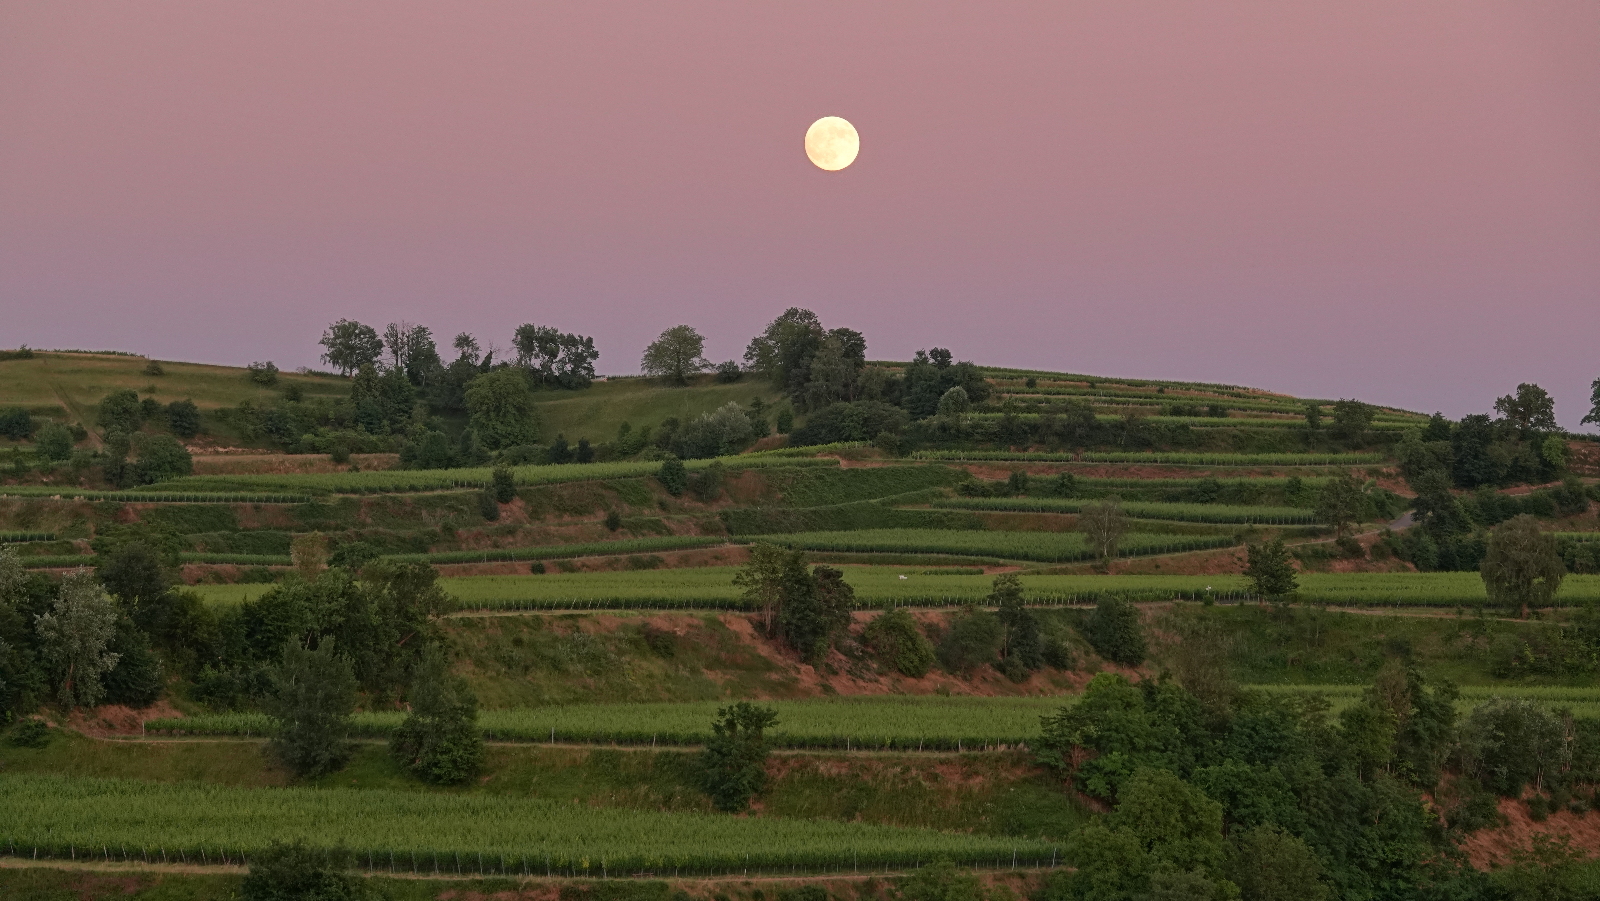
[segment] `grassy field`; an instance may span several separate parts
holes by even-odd
[[[145,375],[146,358],[133,356],[39,353],[33,359],[0,361],[0,407],[19,406],[32,409],[57,408],[62,419],[70,406],[74,418],[81,416],[86,427],[95,426],[94,414],[100,398],[119,390],[133,390],[162,404],[186,398],[205,410],[236,405],[248,399],[259,404],[281,399],[283,385],[298,385],[307,397],[348,397],[349,383],[345,379],[280,372],[278,388],[263,387],[248,380],[245,368],[162,361],[163,376]]]
[[[1333,454],[1278,453],[1258,454],[1164,452],[1124,453],[1098,452],[1070,453],[996,451],[920,451],[913,455],[916,459],[981,462],[1069,462],[1230,467],[1341,466],[1370,465],[1384,462],[1384,455],[1363,453]]]
[[[1122,510],[1129,516],[1141,519],[1226,524],[1262,524],[1285,525],[1313,524],[1317,521],[1314,511],[1301,508],[1265,506],[1241,506],[1217,504],[1146,502],[1131,501],[1121,503]],[[935,501],[934,506],[942,508],[1012,512],[1078,513],[1093,500],[1042,498],[952,498]]]
[[[778,724],[768,732],[777,747],[874,750],[972,750],[1023,743],[1039,733],[1039,717],[1057,712],[1069,699],[1058,697],[1009,697],[871,696],[863,697],[761,702],[779,712]],[[578,704],[525,709],[484,710],[478,724],[488,738],[499,740],[681,745],[703,744],[711,735],[711,724],[725,700],[681,703]],[[153,732],[180,732],[199,735],[262,736],[271,722],[260,714],[219,714],[153,721],[146,727]],[[359,713],[354,722],[360,736],[387,737],[405,717],[395,712]]]
[[[0,775],[0,807],[8,812],[0,828],[0,845],[13,855],[82,859],[235,862],[274,841],[301,839],[317,847],[347,847],[367,869],[386,871],[590,875],[594,876],[784,870],[824,872],[919,863],[943,857],[966,863],[1051,861],[1055,847],[1035,841],[817,820],[754,818],[631,810],[487,796],[374,790],[240,789],[191,783],[165,784],[133,781]]]
[[[189,476],[152,486],[151,492],[185,493],[240,492],[289,492],[366,494],[419,492],[488,487],[492,479],[492,467],[427,470],[397,470],[306,474]],[[525,465],[511,468],[517,486],[551,485],[572,482],[650,476],[659,471],[661,463],[651,461],[612,462],[552,465]],[[698,471],[718,462],[731,469],[838,466],[838,460],[748,455],[685,461],[687,470]]]
[[[940,553],[962,555],[986,555],[1002,558],[1052,563],[1080,561],[1094,557],[1081,534],[1066,532],[1011,532],[932,529],[865,529],[839,532],[802,532],[767,536],[767,540],[786,546],[818,551]],[[1194,537],[1132,533],[1124,536],[1119,549],[1119,557],[1177,552],[1229,546],[1237,542],[1230,536]]]
[[[440,584],[469,610],[526,609],[715,609],[740,607],[731,566],[632,572],[560,573],[529,576],[475,576],[442,579]],[[1476,573],[1301,573],[1297,600],[1302,604],[1359,607],[1409,607],[1478,608],[1487,602],[1481,579]],[[1120,597],[1137,601],[1196,600],[1235,601],[1249,596],[1245,579],[1236,575],[1064,575],[1023,573],[1021,579],[1028,603],[1046,605],[1092,602],[1102,597]],[[847,565],[842,568],[862,610],[892,604],[914,606],[953,606],[986,598],[992,587],[993,576],[904,567]],[[1600,600],[1600,575],[1568,575],[1557,600],[1567,606]],[[261,595],[270,585],[194,585],[190,587],[212,603],[230,604]]]
[[[549,437],[563,433],[572,443],[583,437],[593,442],[609,441],[615,438],[621,425],[628,422],[635,430],[645,426],[658,427],[666,418],[676,418],[684,422],[731,402],[747,407],[757,397],[769,404],[779,401],[779,393],[765,380],[750,376],[731,384],[719,384],[710,376],[696,377],[690,389],[669,387],[654,380],[638,377],[612,378],[577,392],[559,391],[540,392],[536,396],[540,413],[544,418],[542,430]]]

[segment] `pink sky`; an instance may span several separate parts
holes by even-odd
[[[334,317],[425,322],[444,340],[463,329],[506,346],[514,326],[528,320],[597,336],[602,372],[635,372],[642,347],[664,327],[688,322],[706,334],[712,359],[736,357],[760,326],[790,304],[866,332],[873,358],[902,358],[934,344],[981,363],[1241,383],[1312,396],[1351,396],[1459,417],[1528,380],[1552,390],[1562,424],[1575,428],[1600,370],[1600,3],[1579,2],[1074,3],[446,2],[0,2],[0,346],[116,348],[181,359],[314,365],[321,328]],[[805,127],[824,114],[848,117],[863,135],[860,159],[840,174],[815,170],[801,152]]]

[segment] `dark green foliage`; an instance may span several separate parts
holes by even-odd
[[[34,424],[32,416],[27,410],[20,408],[8,408],[0,411],[0,436],[17,441],[25,440],[32,436],[34,429]]]
[[[697,500],[706,503],[712,502],[721,496],[723,483],[725,478],[725,467],[719,462],[715,462],[688,478],[688,488]]]
[[[1137,666],[1143,662],[1146,654],[1146,643],[1138,609],[1130,602],[1117,598],[1102,598],[1086,620],[1083,629],[1084,636],[1092,648],[1104,659],[1124,666]]]
[[[505,368],[485,373],[474,378],[465,388],[465,401],[471,427],[484,447],[493,450],[535,443],[539,434],[539,414],[526,378],[517,369]]]
[[[106,396],[99,402],[97,423],[103,433],[109,433],[114,430],[130,434],[138,430],[143,421],[143,414],[137,393],[131,390],[121,390]]]
[[[495,492],[491,489],[486,489],[479,493],[479,508],[481,516],[487,521],[493,522],[498,520],[500,516],[500,509]]]
[[[265,711],[275,719],[275,732],[269,746],[275,757],[299,777],[312,778],[340,769],[349,758],[350,715],[355,707],[356,681],[349,658],[335,652],[335,641],[326,637],[315,649],[308,649],[293,640],[284,644],[280,663],[271,673],[272,693],[264,705]]]
[[[400,467],[411,469],[444,469],[459,465],[451,441],[443,432],[433,429],[427,429],[402,445],[400,451]]]
[[[136,627],[130,619],[123,617],[117,622],[117,629],[106,650],[119,655],[116,665],[102,677],[102,684],[105,690],[104,702],[142,708],[155,703],[162,695],[164,684],[161,662],[153,652],[147,635]]]
[[[810,415],[805,425],[791,432],[790,446],[816,445],[840,442],[869,441],[882,434],[899,435],[908,425],[908,416],[900,408],[877,401],[864,400],[860,401],[834,403]]]
[[[380,550],[372,544],[365,541],[357,540],[342,542],[333,549],[329,557],[329,566],[342,568],[353,573],[359,572],[366,564],[380,557]]]
[[[871,652],[881,665],[912,678],[921,678],[926,675],[935,658],[933,645],[923,634],[911,614],[903,608],[892,608],[874,618],[863,629],[862,642]]]
[[[6,743],[12,746],[36,749],[47,747],[52,736],[51,729],[45,721],[36,719],[26,719],[11,727],[6,736]]]
[[[728,360],[716,365],[715,372],[717,382],[725,384],[736,382],[742,377],[743,372],[738,362],[733,360]]]
[[[391,739],[390,748],[397,760],[418,778],[436,784],[461,784],[475,776],[481,768],[484,749],[483,741],[476,724],[477,701],[465,681],[450,674],[448,656],[440,646],[434,645],[424,652],[414,671],[408,698],[412,710]]]
[[[763,731],[777,723],[776,711],[744,702],[718,709],[718,720],[713,723],[713,735],[698,759],[702,788],[720,810],[738,812],[747,808],[752,797],[764,790],[766,778],[765,765],[768,750]]]
[[[515,499],[515,483],[513,473],[507,466],[496,466],[492,472],[492,486],[496,500],[500,503],[509,503]]]
[[[189,399],[170,402],[164,410],[168,426],[174,435],[184,439],[191,439],[199,433],[201,425],[201,417],[197,406]]]
[[[383,349],[383,343],[374,328],[355,321],[341,319],[328,327],[320,341],[325,350],[322,359],[337,368],[345,375],[376,364]]]
[[[1376,411],[1373,407],[1357,400],[1345,400],[1341,399],[1333,404],[1333,424],[1330,431],[1338,438],[1348,442],[1354,442],[1361,438],[1371,424]]]
[[[1333,896],[1323,879],[1325,870],[1315,853],[1302,839],[1273,826],[1259,826],[1230,836],[1224,873],[1239,888],[1241,898],[1250,901],[1327,901]]]
[[[1519,610],[1525,617],[1530,607],[1549,606],[1566,574],[1555,536],[1542,530],[1533,516],[1521,515],[1501,524],[1492,531],[1480,569],[1490,603]]]
[[[793,430],[794,412],[790,406],[785,404],[778,407],[775,416],[775,431],[781,435],[787,435]]]
[[[247,374],[250,381],[258,385],[269,387],[276,385],[280,371],[271,360],[263,362],[253,362],[247,365]]]
[[[552,327],[526,323],[515,329],[513,344],[517,351],[518,371],[526,372],[528,378],[545,387],[573,390],[587,387],[595,377],[594,363],[599,355],[592,338],[571,333],[563,333]]]
[[[1268,598],[1277,599],[1292,593],[1298,588],[1296,573],[1290,561],[1290,556],[1281,538],[1262,544],[1250,544],[1247,549],[1248,563],[1244,573],[1256,594]]]
[[[608,531],[615,532],[621,528],[622,524],[622,517],[619,511],[613,509],[607,511],[604,520],[604,524]]]
[[[946,630],[936,646],[937,657],[944,668],[952,673],[963,673],[996,662],[998,653],[1005,636],[1005,627],[996,615],[974,606],[968,606],[952,617]]]
[[[687,471],[681,460],[675,457],[668,457],[661,465],[656,475],[656,479],[668,493],[675,497],[680,496],[687,487],[688,479]]]
[[[1003,629],[1003,635],[999,652],[1002,670],[1013,682],[1023,682],[1030,673],[1044,665],[1044,644],[1037,617],[1025,605],[1020,580],[1014,572],[996,576],[988,603],[998,609],[996,615]]]
[[[71,429],[66,425],[53,421],[48,421],[37,429],[34,435],[34,444],[38,453],[47,459],[57,461],[65,460],[71,457],[75,439]]]
[[[1463,771],[1490,791],[1502,796],[1517,797],[1530,784],[1537,791],[1544,789],[1546,780],[1560,772],[1570,753],[1568,728],[1555,714],[1525,699],[1497,699],[1475,708],[1462,724],[1459,740],[1459,751]]]
[[[848,628],[855,604],[853,589],[844,579],[842,571],[828,566],[816,566],[809,577],[809,590],[791,591],[778,612],[778,629],[780,637],[799,653],[802,659],[815,665],[821,663],[831,649],[836,638]]]
[[[347,872],[352,864],[347,852],[311,848],[299,841],[291,844],[276,843],[251,855],[249,872],[239,884],[240,901],[365,901],[376,896],[362,879]]]
[[[897,901],[988,901],[992,894],[976,874],[960,870],[947,859],[921,867],[898,884]]]
[[[119,544],[102,555],[95,573],[109,593],[120,601],[125,610],[136,613],[143,607],[157,603],[174,582],[168,567],[168,562],[148,541],[136,539]]]

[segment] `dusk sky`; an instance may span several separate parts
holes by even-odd
[[[522,321],[596,336],[602,373],[636,373],[641,349],[665,327],[687,322],[706,334],[712,360],[738,358],[750,336],[789,305],[866,333],[872,359],[899,359],[936,344],[974,362],[1123,376],[1224,381],[1319,397],[1347,396],[1452,416],[1484,411],[1522,380],[1551,390],[1562,425],[1576,429],[1600,366],[1600,2],[1569,2],[847,2],[193,2],[0,2],[0,346],[104,348],[227,364],[318,365],[316,339],[333,318],[424,323],[447,345],[463,329],[504,348]],[[816,169],[801,149],[807,125],[827,114],[849,119],[861,133],[860,158],[839,173]]]

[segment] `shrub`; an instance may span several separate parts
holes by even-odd
[[[497,521],[500,516],[500,509],[495,492],[491,489],[486,489],[479,494],[480,513],[485,520],[490,522]]]
[[[139,484],[152,484],[190,475],[193,471],[192,459],[187,449],[174,437],[163,435],[142,436],[138,446],[138,455],[132,471],[135,482]]]
[[[935,659],[933,644],[923,635],[911,613],[902,608],[893,608],[881,614],[868,623],[862,634],[862,642],[883,666],[891,667],[903,675],[914,678],[921,678],[926,675]]]
[[[937,646],[937,657],[946,670],[953,672],[966,672],[995,661],[1004,635],[1004,628],[998,616],[970,605],[956,614]]]
[[[44,721],[35,719],[27,719],[12,727],[7,737],[7,743],[13,746],[37,749],[47,746],[52,736],[50,728]]]
[[[329,558],[330,566],[339,567],[352,572],[357,572],[364,566],[381,555],[379,549],[363,540],[339,544],[332,552]]]
[[[987,901],[990,895],[982,880],[975,873],[959,871],[949,860],[942,860],[920,868],[899,884],[898,901]]]
[[[0,412],[0,435],[18,441],[27,439],[33,434],[34,426],[32,416],[27,410],[20,408],[10,408]]]
[[[75,438],[70,428],[58,422],[50,421],[41,426],[35,433],[35,449],[48,460],[62,461],[71,457]]]
[[[729,360],[718,364],[715,368],[718,383],[731,383],[739,381],[744,373],[737,361]]]
[[[481,767],[484,750],[483,740],[477,726],[477,700],[463,680],[448,673],[448,660],[442,649],[436,645],[428,648],[416,666],[409,695],[412,711],[391,739],[390,748],[396,759],[412,773],[425,781],[437,784],[461,784],[475,776]]]
[[[170,402],[164,410],[169,429],[180,438],[192,439],[199,433],[201,422],[199,410],[191,400],[186,399]]]
[[[271,360],[263,362],[252,362],[247,367],[249,381],[256,384],[270,387],[278,382],[279,370]]]
[[[103,432],[108,434],[116,429],[129,434],[137,431],[143,420],[143,412],[137,393],[131,390],[122,390],[103,397],[98,406],[98,424]]]
[[[730,812],[742,811],[748,807],[750,799],[764,789],[766,777],[765,766],[768,751],[763,731],[777,722],[777,711],[744,702],[739,703],[718,710],[718,720],[713,723],[713,733],[698,761],[703,789],[719,809]]]
[[[153,360],[148,360],[142,370],[143,374],[149,376],[164,376],[164,369],[159,361]]]
[[[330,460],[337,464],[347,464],[350,462],[351,452],[348,442],[342,439],[335,439],[330,454]]]
[[[721,495],[725,469],[718,460],[689,478],[689,489],[699,501],[708,503],[717,499]]]
[[[668,493],[675,497],[681,496],[686,488],[688,479],[686,470],[682,461],[674,456],[670,456],[662,462],[656,476],[657,480]]]
[[[607,529],[612,532],[618,531],[622,525],[622,519],[621,514],[615,509],[607,511],[604,520],[604,524]]]
[[[1085,622],[1083,629],[1084,636],[1093,649],[1106,660],[1126,666],[1137,666],[1145,660],[1146,643],[1137,607],[1124,599],[1107,597],[1100,600]]]
[[[351,860],[346,852],[310,848],[300,841],[292,844],[273,843],[267,848],[251,855],[249,872],[240,883],[239,894],[241,901],[362,901],[374,895],[360,878],[347,873]]]

